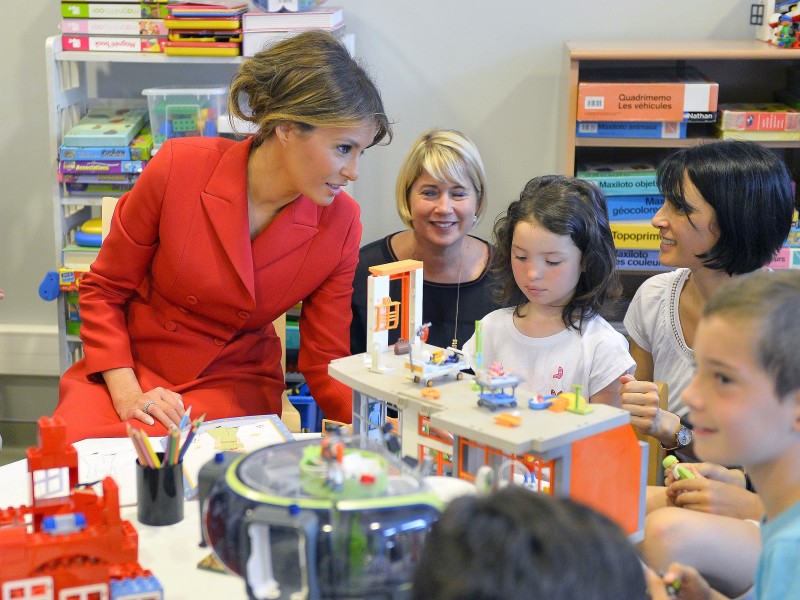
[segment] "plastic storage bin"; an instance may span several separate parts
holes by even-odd
[[[301,425],[302,432],[321,432],[324,415],[310,394],[308,386],[304,383],[297,389],[297,393],[288,395],[288,399],[300,415]]]
[[[151,128],[154,140],[154,149],[159,148],[166,139],[177,137],[206,136],[218,136],[217,123],[218,117],[225,112],[228,93],[227,87],[202,87],[192,88],[170,87],[156,87],[142,90],[142,94],[147,96]]]

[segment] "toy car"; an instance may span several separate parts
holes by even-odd
[[[437,349],[432,352],[426,350],[420,359],[414,357],[409,354],[409,359],[406,363],[406,367],[411,371],[411,377],[415,383],[423,382],[430,388],[436,379],[450,375],[461,381],[463,377],[462,371],[470,367],[463,358],[463,353],[457,349],[449,347],[445,349]]]
[[[512,407],[516,407],[517,403],[514,394],[515,389],[518,384],[522,382],[522,378],[510,373],[506,373],[503,368],[499,363],[495,363],[485,372],[481,371],[476,377],[476,382],[480,389],[478,402],[478,406],[488,408],[493,411],[499,408]],[[510,388],[511,393],[504,392],[505,388]]]
[[[479,395],[478,406],[487,408],[492,411],[493,411],[499,408],[513,408],[517,406],[516,398],[514,396],[501,392],[494,392],[492,393],[483,393]]]
[[[545,396],[538,394],[537,396],[533,397],[528,400],[528,405],[530,409],[535,410],[541,410],[546,409],[552,405],[553,401],[554,395]]]

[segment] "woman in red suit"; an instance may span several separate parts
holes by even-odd
[[[208,419],[281,412],[281,394],[285,386],[280,363],[281,347],[271,322],[301,300],[299,368],[326,417],[346,422],[351,420],[351,392],[326,374],[329,361],[349,354],[350,300],[361,235],[358,204],[340,188],[358,177],[359,158],[365,149],[392,135],[377,87],[334,36],[315,30],[286,40],[244,62],[231,85],[230,114],[256,124],[259,132],[241,143],[219,138],[176,138],[165,142],[133,187],[117,204],[110,232],[90,273],[82,280],[80,302],[85,359],[76,362],[61,378],[59,402],[54,414],[66,420],[68,440],[125,435],[125,420],[139,420],[150,435],[161,435],[178,424],[186,407]],[[249,106],[243,111],[240,98]]]

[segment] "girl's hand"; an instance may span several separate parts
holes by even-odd
[[[153,426],[156,420],[162,424],[169,430],[177,428],[184,413],[183,403],[180,394],[158,386],[146,392],[134,391],[121,397],[112,399],[114,407],[122,421],[136,419]]]
[[[622,408],[628,411],[631,416],[631,424],[641,435],[655,435],[661,428],[662,412],[659,408],[659,398],[657,385],[653,382],[636,380],[633,375],[623,375],[619,380],[621,384],[620,393]]]

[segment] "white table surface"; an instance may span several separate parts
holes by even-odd
[[[131,522],[137,530],[139,538],[139,563],[154,574],[162,584],[165,598],[172,600],[197,600],[201,598],[217,598],[231,600],[247,598],[246,587],[243,579],[235,575],[212,572],[196,568],[198,563],[212,552],[210,547],[200,547],[199,503],[195,500],[185,501],[183,521],[174,525],[159,527],[143,525],[137,521],[136,506],[122,506],[121,511],[122,518]],[[29,476],[27,469],[27,460],[21,460],[0,467],[0,508],[25,505],[30,503]],[[320,436],[318,434],[295,434],[295,439]]]

